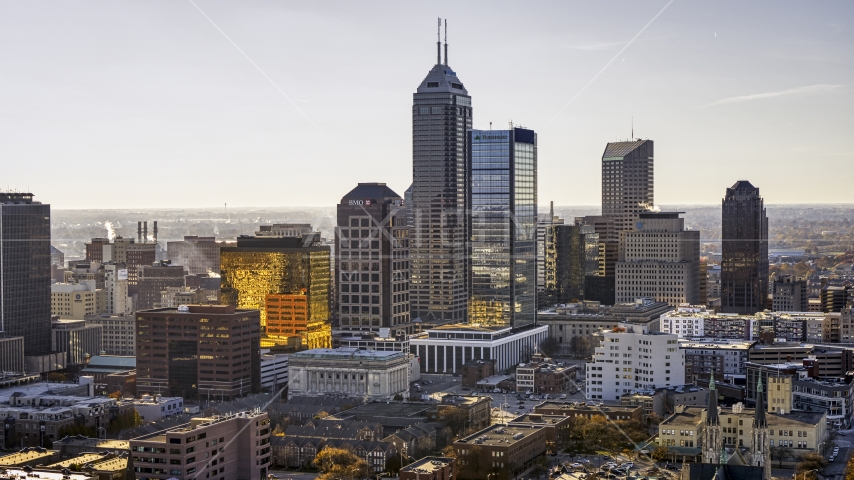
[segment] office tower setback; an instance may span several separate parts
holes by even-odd
[[[173,241],[167,242],[167,255],[172,265],[177,265],[184,266],[190,275],[200,275],[210,273],[219,274],[220,268],[220,249],[223,243],[217,243],[214,237],[184,236],[183,241]]]
[[[727,192],[722,204],[721,311],[725,313],[753,314],[766,308],[769,276],[768,239],[768,222],[763,200],[758,189],[749,182],[744,180],[736,182]]]
[[[222,247],[221,252],[221,303],[235,306],[242,309],[260,309],[261,326],[265,330],[264,345],[287,344],[289,338],[298,338],[297,342],[309,348],[331,348],[331,330],[329,305],[330,277],[330,247],[320,244],[319,234],[310,234],[303,237],[238,237],[236,246]],[[267,307],[268,298],[282,299],[271,295],[303,295],[307,297],[306,311],[285,310],[277,306],[272,314]]]
[[[551,299],[546,296],[546,291],[553,291],[556,287],[556,258],[554,232],[553,225],[564,225],[564,220],[558,216],[554,215],[554,209],[553,202],[550,202],[550,209],[548,213],[538,215],[537,230],[537,284],[538,306],[550,305]]]
[[[137,360],[137,392],[178,396],[188,399],[215,398],[231,399],[260,391],[260,313],[256,310],[237,309],[231,305],[192,305],[176,308],[162,308],[136,312]]]
[[[805,280],[797,278],[791,275],[782,275],[774,281],[773,286],[772,310],[776,312],[806,312],[808,299],[807,288],[807,284]]]
[[[654,205],[654,173],[653,169],[654,157],[653,140],[633,140],[633,141],[608,143],[602,157],[602,215],[615,218],[615,227],[617,232],[630,230],[637,220],[638,214],[650,210]]]
[[[437,62],[420,85],[414,95],[413,116],[413,178],[412,191],[413,225],[410,266],[411,270],[410,298],[412,317],[431,322],[457,322],[466,320],[468,303],[467,212],[468,184],[466,158],[466,132],[472,127],[472,112],[471,99],[462,82],[448,65],[446,53],[444,65],[438,57]]]
[[[642,212],[632,230],[621,232],[620,241],[619,259],[616,265],[616,302],[631,302],[638,298],[646,297],[675,306],[685,303],[696,305],[699,298],[699,231],[685,231],[683,219],[679,217],[680,212]]]
[[[535,323],[536,305],[537,154],[535,131],[520,128],[507,130],[473,130],[469,132],[469,176],[471,183],[469,191],[471,252],[469,280],[470,288],[469,322],[487,325],[519,327]]]
[[[338,311],[339,325],[342,330],[368,330],[377,331],[381,328],[401,329],[405,333],[409,318],[409,229],[401,198],[383,183],[361,183],[343,197],[337,207],[337,226],[335,240],[335,270],[338,277]]]
[[[23,336],[26,355],[38,355],[51,352],[51,327],[50,222],[50,205],[34,201],[31,193],[0,192],[0,330],[7,336]]]

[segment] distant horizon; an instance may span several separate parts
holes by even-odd
[[[110,208],[69,208],[55,207],[50,203],[52,210],[81,211],[123,211],[146,210],[213,210],[215,209],[226,210],[222,207],[200,207],[196,206],[188,207],[132,207]],[[304,209],[308,208],[315,209],[334,207],[339,204],[331,204],[327,206],[317,205],[313,206],[309,205],[283,206],[246,206],[228,207],[228,210],[269,209]],[[847,203],[771,203],[765,202],[766,209],[770,206],[850,206],[854,207],[854,202]],[[666,204],[655,204],[656,207],[672,206],[689,207],[720,207],[720,204],[693,204],[670,203]],[[567,204],[555,204],[555,208],[601,208],[601,205]],[[547,210],[550,205],[546,204],[537,207],[543,207]]]

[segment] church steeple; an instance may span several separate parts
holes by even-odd
[[[755,428],[763,428],[767,427],[767,421],[765,413],[765,398],[763,394],[764,390],[763,388],[761,376],[758,381],[756,390],[757,392],[757,402],[755,410],[754,420],[753,424]]]
[[[717,394],[714,378],[715,372],[712,368],[709,385],[709,396],[707,410],[706,425],[719,425],[719,421],[717,401]]]

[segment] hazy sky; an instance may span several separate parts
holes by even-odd
[[[726,187],[743,178],[759,187],[767,203],[854,202],[854,8],[853,2],[702,2],[681,0],[613,2],[295,2],[147,1],[72,2],[10,1],[0,2],[0,188],[28,189],[55,208],[118,208],[228,206],[332,206],[359,181],[384,181],[401,195],[411,181],[411,95],[435,62],[436,18],[449,18],[450,63],[473,97],[474,128],[505,128],[509,120],[539,132],[539,204],[592,205],[600,204],[600,158],[606,142],[630,137],[632,115],[635,135],[655,140],[655,199],[658,204],[718,204]]]

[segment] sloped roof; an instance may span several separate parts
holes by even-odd
[[[418,87],[417,93],[453,93],[467,95],[469,94],[456,74],[448,65],[436,64],[430,71]],[[433,87],[428,87],[428,83],[434,82],[439,86]],[[452,84],[458,85],[463,88],[455,88]]]
[[[341,200],[360,199],[371,199],[394,198],[402,198],[384,183],[359,183],[356,187],[345,195]]]
[[[634,140],[632,141],[608,143],[603,154],[603,158],[616,157],[623,157],[649,140]]]

